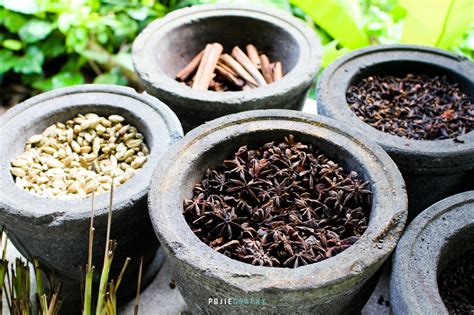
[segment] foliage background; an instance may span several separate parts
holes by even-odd
[[[140,85],[131,65],[130,47],[135,37],[149,22],[173,10],[187,6],[204,3],[234,3],[270,5],[291,12],[296,16],[305,20],[318,34],[323,44],[323,67],[350,50],[369,45],[384,43],[413,43],[436,46],[452,51],[474,60],[474,0],[259,0],[104,0],[0,0],[0,72],[2,104],[6,106],[14,104],[38,92],[83,83],[102,83],[128,85],[140,89]]]

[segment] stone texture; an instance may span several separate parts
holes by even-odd
[[[200,5],[171,12],[164,17],[153,22],[144,29],[136,39],[133,46],[133,60],[136,71],[145,84],[147,91],[169,105],[180,119],[186,131],[212,119],[233,113],[256,109],[301,109],[305,101],[307,92],[320,67],[322,51],[321,45],[313,30],[302,21],[281,10],[248,6],[226,5]],[[228,52],[236,45],[243,47],[250,42],[267,53],[271,60],[282,61],[286,75],[282,80],[264,87],[248,91],[223,93],[208,91],[196,91],[174,80],[175,74],[183,67],[209,42],[219,42],[223,44],[224,50]]]
[[[464,58],[439,49],[409,45],[379,45],[365,48],[349,53],[340,58],[325,69],[318,82],[317,91],[318,110],[320,114],[336,119],[359,130],[382,146],[397,164],[404,177],[407,187],[409,202],[409,220],[413,218],[424,209],[437,201],[456,193],[474,188],[474,131],[458,138],[465,143],[457,143],[452,140],[430,141],[425,141],[406,139],[380,131],[365,123],[354,114],[347,104],[346,99],[346,92],[348,88],[355,80],[371,74],[387,73],[421,72],[429,74],[439,74],[446,75],[453,81],[459,83],[461,87],[474,101],[474,63]]]
[[[474,191],[469,191],[445,199],[431,206],[416,217],[406,230],[396,250],[393,261],[393,269],[391,277],[391,297],[394,314],[449,314],[438,292],[437,279],[438,274],[452,261],[461,256],[465,251],[474,249]]]
[[[113,206],[112,238],[117,240],[118,244],[113,273],[118,273],[127,255],[133,258],[126,277],[136,278],[139,257],[145,256],[145,266],[144,283],[151,281],[162,263],[156,255],[156,251],[159,245],[150,223],[146,201],[152,172],[166,148],[182,136],[182,130],[177,118],[167,106],[151,96],[138,94],[132,89],[118,86],[96,85],[85,85],[56,90],[36,96],[14,107],[0,118],[0,223],[6,227],[9,233],[9,237],[19,251],[26,257],[38,256],[43,266],[56,272],[63,281],[66,287],[71,286],[68,297],[72,300],[79,300],[79,265],[85,266],[87,261],[88,235],[90,216],[91,198],[79,200],[58,200],[41,198],[30,194],[16,187],[10,172],[10,161],[21,153],[28,138],[42,131],[48,126],[58,121],[64,121],[80,113],[95,112],[102,115],[120,114],[143,132],[151,153],[148,161],[144,166],[132,179],[115,190]],[[100,270],[104,252],[109,194],[102,194],[95,197],[95,214],[94,263],[96,270]],[[98,271],[95,275],[95,281],[100,280]],[[128,294],[126,286],[121,293]]]
[[[149,201],[152,220],[157,234],[166,252],[173,275],[192,313],[219,313],[312,312],[334,314],[360,310],[370,295],[376,283],[379,269],[394,248],[402,232],[407,213],[407,201],[403,180],[394,163],[380,147],[357,132],[327,118],[303,114],[295,111],[252,111],[224,117],[213,121],[192,131],[168,151],[168,158],[155,170]],[[193,184],[200,178],[207,167],[215,165],[240,146],[244,144],[255,146],[280,137],[290,133],[301,139],[315,143],[331,158],[341,161],[344,166],[356,170],[366,179],[371,181],[374,194],[374,202],[367,231],[353,246],[336,256],[318,263],[295,269],[259,267],[233,260],[213,250],[198,239],[189,228],[182,215],[182,197],[191,197]],[[268,304],[248,306],[208,305],[208,298],[263,298]]]

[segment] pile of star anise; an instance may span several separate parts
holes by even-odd
[[[214,249],[232,258],[255,265],[279,267],[297,267],[317,262],[336,255],[355,243],[367,228],[368,216],[371,206],[371,192],[369,182],[362,180],[356,172],[348,172],[335,162],[329,159],[313,145],[297,142],[293,136],[289,135],[281,142],[270,142],[257,149],[249,149],[244,145],[228,160],[213,170],[208,169],[201,182],[195,184],[193,199],[184,201],[184,215],[193,232],[204,242]]]

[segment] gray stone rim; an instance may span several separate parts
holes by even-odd
[[[147,26],[134,41],[132,51],[133,63],[138,74],[147,84],[164,93],[168,93],[177,98],[201,102],[215,102],[223,104],[231,104],[244,108],[246,103],[253,102],[257,99],[265,99],[284,95],[290,90],[301,90],[309,86],[314,79],[320,67],[322,51],[322,46],[314,31],[307,25],[290,14],[282,10],[258,6],[247,6],[219,4],[211,4],[209,5],[200,5],[182,9],[169,13],[164,17],[156,20]],[[209,91],[197,91],[181,85],[162,71],[154,62],[150,62],[148,45],[156,38],[167,31],[190,20],[197,20],[218,16],[244,16],[276,23],[282,27],[301,43],[300,58],[294,68],[280,80],[270,85],[250,91],[245,91],[220,93]]]
[[[14,135],[18,133],[17,129],[12,131],[7,127],[20,127],[21,118],[31,114],[34,120],[53,110],[47,108],[35,109],[44,102],[50,101],[60,97],[74,98],[81,94],[90,94],[99,93],[104,95],[111,94],[133,99],[144,106],[140,108],[134,108],[137,112],[144,111],[149,114],[155,115],[154,118],[161,118],[163,122],[162,130],[167,130],[170,139],[170,143],[158,146],[148,164],[129,181],[115,189],[113,211],[118,211],[128,208],[133,202],[147,196],[152,172],[160,156],[170,144],[183,137],[183,130],[178,119],[168,106],[152,96],[137,93],[134,89],[122,86],[90,84],[91,85],[81,85],[65,88],[50,91],[31,98],[7,111],[0,119],[0,152],[6,152],[6,138],[10,135]],[[6,186],[0,192],[0,209],[13,216],[42,218],[50,224],[58,224],[65,219],[71,219],[78,220],[90,217],[90,211],[91,197],[75,200],[55,200],[34,196],[16,187],[10,177],[9,168],[0,168],[0,184]],[[96,215],[107,213],[109,194],[105,193],[95,197]],[[142,117],[145,122],[152,123],[153,116],[148,117]],[[68,106],[62,106],[60,112],[67,111]],[[82,105],[100,105],[100,102],[96,102]],[[53,111],[58,111],[57,107]]]
[[[345,90],[341,89],[359,70],[372,65],[389,61],[411,61],[433,65],[453,71],[469,80],[474,80],[474,63],[463,57],[436,48],[414,45],[398,45],[379,45],[363,48],[347,54],[338,59],[324,70],[318,82],[317,91],[318,110],[324,115],[348,123],[379,143],[389,154],[400,155],[401,157],[396,159],[397,164],[407,169],[413,169],[414,160],[407,157],[412,156],[423,161],[416,166],[418,171],[445,173],[456,172],[474,168],[474,142],[474,131],[458,137],[466,143],[455,143],[452,139],[435,141],[419,140],[412,140],[406,139],[380,131],[364,122],[356,116],[348,106],[345,97]]]
[[[406,230],[397,247],[393,260],[393,268],[391,276],[391,299],[395,314],[444,314],[448,313],[439,293],[437,282],[438,263],[447,239],[448,240],[465,227],[474,225],[474,191],[468,191],[444,199],[436,203],[425,210],[413,220]],[[428,246],[423,244],[424,238],[428,235],[433,236]]]
[[[316,289],[332,285],[339,290],[344,290],[340,285],[345,281],[365,281],[368,273],[375,273],[376,269],[394,249],[403,230],[407,215],[407,198],[403,179],[395,164],[382,148],[360,134],[331,119],[288,110],[257,110],[226,116],[212,121],[193,130],[167,152],[167,157],[162,159],[154,173],[149,196],[149,206],[151,219],[160,242],[165,248],[168,254],[176,257],[180,262],[199,273],[204,273],[248,292],[249,288],[253,291],[258,291],[275,286],[292,290],[312,288]],[[370,163],[370,176],[375,188],[375,197],[368,229],[358,241],[348,249],[334,257],[317,263],[295,269],[263,267],[255,266],[232,259],[215,251],[199,240],[189,228],[182,214],[181,198],[178,193],[181,179],[186,175],[182,168],[191,167],[200,154],[214,144],[235,137],[237,133],[245,134],[249,131],[287,128],[287,123],[298,124],[298,132],[315,134],[322,133],[324,138],[333,137],[344,142],[352,149],[357,148],[353,153],[364,162]],[[202,144],[211,138],[210,143],[203,148]],[[268,126],[270,122],[274,127]]]

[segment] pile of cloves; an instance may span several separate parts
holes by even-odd
[[[230,54],[223,53],[223,46],[219,43],[211,43],[206,45],[205,49],[200,52],[182,69],[176,75],[176,80],[196,90],[209,90],[221,92],[228,91],[241,91],[261,87],[276,81],[283,77],[283,67],[281,62],[270,63],[269,58],[264,54],[259,53],[256,47],[251,44],[246,45],[246,53],[236,45]]]

